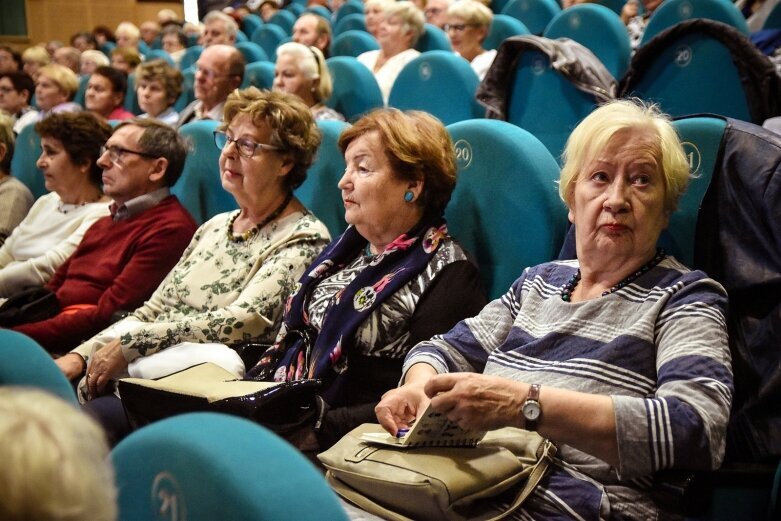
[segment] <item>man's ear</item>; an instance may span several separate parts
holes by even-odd
[[[159,183],[164,180],[168,165],[168,161],[165,157],[156,158],[152,164],[152,169],[149,173],[148,178],[152,183]]]

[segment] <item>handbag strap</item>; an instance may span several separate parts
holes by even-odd
[[[505,512],[485,521],[498,521],[505,518],[510,515],[518,509],[533,491],[542,479],[546,472],[552,459],[556,453],[556,447],[549,439],[544,439],[541,449],[542,453],[537,462],[533,467],[531,472],[524,485],[518,493],[516,497]]]

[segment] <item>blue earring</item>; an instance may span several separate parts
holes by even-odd
[[[409,190],[405,192],[404,196],[404,200],[409,203],[410,202],[412,202],[414,198],[413,192],[409,191]]]

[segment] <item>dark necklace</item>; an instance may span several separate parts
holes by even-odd
[[[666,255],[664,249],[658,248],[655,256],[651,260],[610,288],[602,293],[602,296],[606,296],[615,292],[630,284],[635,280],[650,270],[661,262]],[[566,302],[570,302],[572,293],[581,279],[581,273],[579,268],[576,272],[561,289],[561,299]]]
[[[241,212],[238,213],[231,218],[227,231],[227,235],[230,241],[241,243],[247,241],[256,235],[262,228],[275,219],[284,211],[292,199],[293,193],[289,192],[284,200],[279,207],[278,207],[262,221],[250,229],[238,235],[234,234],[233,229],[234,224]]]

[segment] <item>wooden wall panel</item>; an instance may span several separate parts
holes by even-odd
[[[0,43],[5,43],[22,50],[30,45],[51,40],[60,40],[67,43],[71,35],[82,30],[91,30],[95,25],[102,24],[114,28],[122,21],[131,21],[137,25],[144,20],[155,19],[158,11],[165,8],[174,9],[183,19],[183,7],[181,1],[138,2],[134,0],[26,0],[26,7],[28,30],[28,38],[8,38],[0,37]]]

